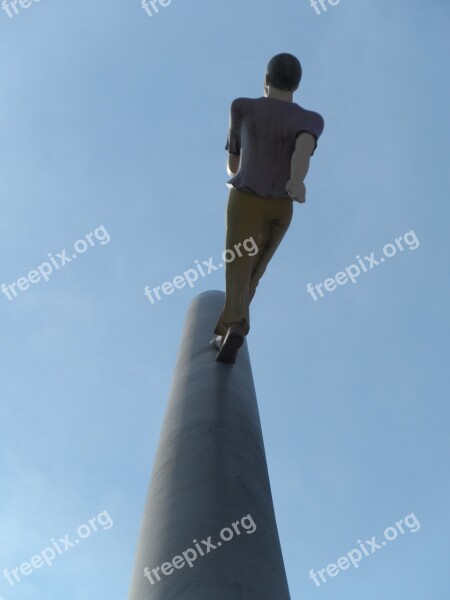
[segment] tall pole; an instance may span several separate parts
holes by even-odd
[[[196,297],[189,308],[177,360],[171,392],[165,416],[144,513],[128,600],[286,600],[290,598],[275,518],[258,409],[247,344],[243,345],[234,366],[215,361],[217,350],[209,346],[215,324],[224,302],[224,292],[208,291]]]

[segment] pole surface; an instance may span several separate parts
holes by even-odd
[[[209,291],[196,296],[189,308],[177,360],[172,387],[163,425],[144,512],[129,596],[129,600],[290,600],[275,518],[259,415],[247,344],[242,345],[235,365],[214,361],[218,350],[209,346],[215,324],[222,308],[225,296],[223,292]],[[157,569],[160,582],[152,571],[177,556],[182,557],[188,547],[198,554],[191,567],[178,561],[167,576]],[[228,526],[234,536],[226,542],[220,535]],[[210,535],[212,544],[222,543],[214,549],[203,543]],[[149,568],[154,584],[144,575],[144,567]],[[197,541],[204,554],[200,553],[193,540]],[[238,522],[239,536],[232,524]],[[228,530],[223,536],[231,537]]]

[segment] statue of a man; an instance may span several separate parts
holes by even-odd
[[[216,335],[210,343],[219,349],[216,360],[233,364],[250,328],[249,306],[259,282],[290,224],[293,212],[293,202],[305,203],[306,191],[304,181],[309,168],[310,160],[324,127],[324,120],[320,114],[305,109],[293,101],[293,93],[299,86],[302,74],[301,64],[297,58],[290,54],[282,53],[273,57],[268,64],[264,84],[264,98],[237,98],[232,102],[229,129],[226,149],[229,153],[227,167],[230,191],[227,208],[226,250],[252,237],[258,247],[258,252],[251,256],[244,253],[225,265],[226,295],[225,303],[214,330]]]

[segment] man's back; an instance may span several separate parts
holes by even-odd
[[[291,158],[295,148],[296,139],[301,132],[308,132],[314,136],[316,143],[324,128],[324,120],[318,113],[304,109],[296,103],[269,97],[254,98],[238,98],[231,104],[230,125],[226,148],[230,154],[241,155],[240,170],[227,184],[239,189],[250,191],[262,197],[289,197],[286,191],[286,185],[290,177]]]

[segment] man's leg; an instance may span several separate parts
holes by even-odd
[[[249,306],[249,284],[255,261],[258,257],[258,253],[251,257],[247,252],[242,252],[242,256],[236,255],[234,260],[226,264],[226,295],[225,304],[214,331],[218,335],[225,336],[231,323],[242,322],[246,335],[250,329]],[[263,227],[263,204],[264,200],[252,194],[232,189],[228,200],[227,213],[226,249],[233,249],[238,244],[251,237],[256,241]]]
[[[264,234],[258,242],[259,251],[255,256],[256,260],[252,272],[249,287],[249,301],[251,302],[256,292],[256,288],[270,261],[280,244],[291,222],[293,213],[293,201],[286,198],[265,198],[266,202],[265,221]]]

